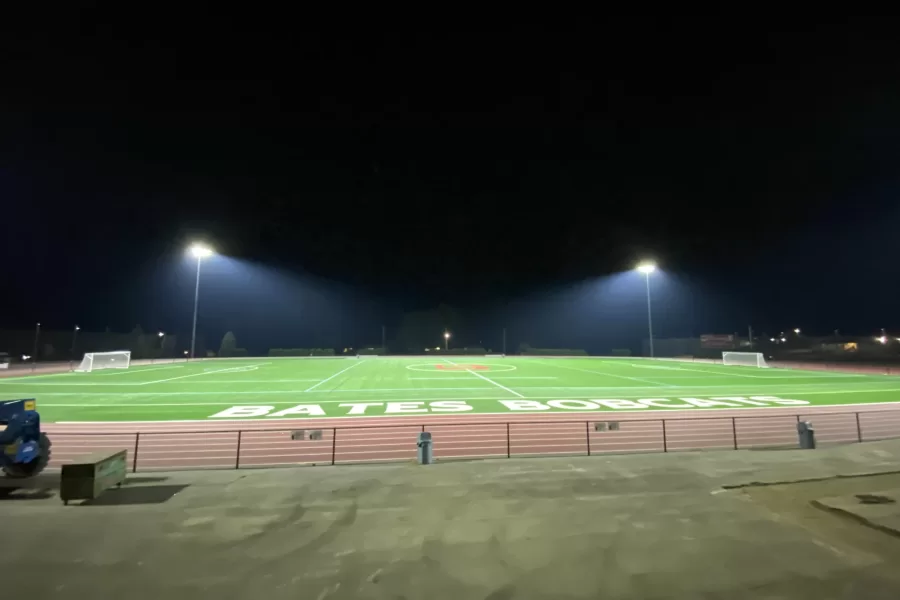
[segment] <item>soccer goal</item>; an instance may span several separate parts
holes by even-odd
[[[750,352],[722,352],[722,364],[727,365],[731,365],[748,366],[764,368],[768,366],[762,353]]]
[[[89,372],[101,369],[126,369],[130,366],[131,351],[114,351],[112,352],[86,353],[78,368],[75,369],[76,372]]]

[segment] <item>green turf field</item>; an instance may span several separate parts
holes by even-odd
[[[725,366],[715,364],[638,359],[490,357],[419,358],[283,359],[210,360],[187,363],[141,366],[124,369],[0,379],[0,399],[35,397],[45,421],[154,421],[253,418],[263,419],[352,416],[394,416],[424,414],[532,413],[536,412],[697,410],[721,408],[864,404],[900,401],[900,381],[891,376]]]

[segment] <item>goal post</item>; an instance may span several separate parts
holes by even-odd
[[[756,352],[722,352],[722,364],[727,365],[748,366],[762,368],[768,367],[763,354]]]
[[[130,367],[131,351],[114,351],[110,352],[86,353],[81,363],[75,370],[77,372],[89,372],[102,369],[126,369]]]

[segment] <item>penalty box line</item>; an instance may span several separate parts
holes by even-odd
[[[327,378],[322,380],[310,387],[303,391],[308,392],[313,390],[319,386],[329,381],[351,369],[362,364],[362,361],[358,361],[351,365],[341,370]]]
[[[525,396],[486,377],[478,373],[473,370],[468,368],[464,368],[465,371],[494,385],[520,398],[525,398]],[[444,358],[444,361],[456,367],[460,367],[461,366]]]

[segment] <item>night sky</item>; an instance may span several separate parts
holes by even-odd
[[[900,54],[893,28],[871,21],[777,29],[745,21],[614,20],[582,31],[550,32],[534,28],[487,33],[305,31],[273,20],[251,25],[208,19],[200,26],[125,25],[86,11],[3,35],[0,101],[0,246],[3,250],[1,327],[70,326],[128,331],[133,325],[183,331],[189,327],[193,278],[182,248],[195,237],[207,240],[229,258],[207,266],[200,326],[212,338],[231,328],[251,346],[311,344],[310,333],[283,327],[286,321],[340,322],[342,343],[377,341],[382,323],[394,327],[406,313],[447,304],[459,311],[462,342],[474,344],[508,326],[539,343],[597,348],[638,344],[645,307],[640,277],[620,275],[641,258],[655,258],[666,273],[654,282],[662,336],[794,328],[866,334],[899,326],[897,235],[900,230]]]

